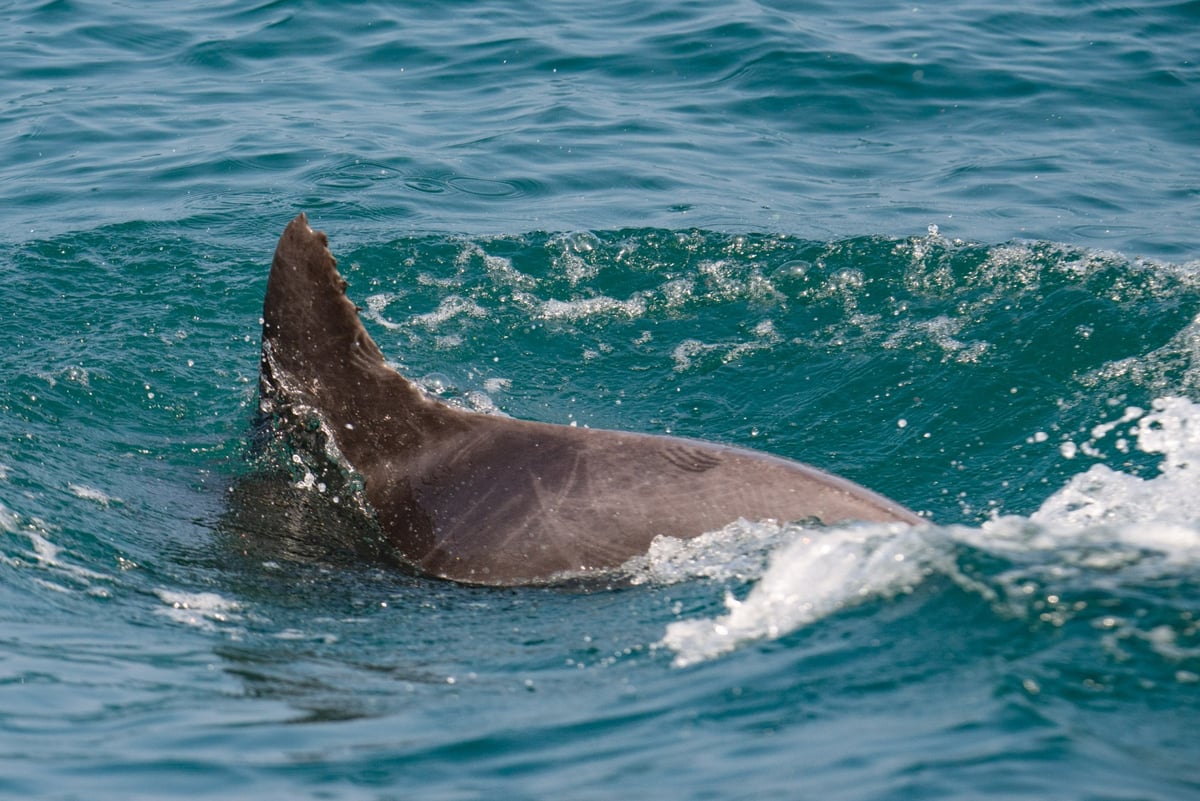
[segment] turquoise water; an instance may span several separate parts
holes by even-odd
[[[0,9],[0,280],[0,795],[16,798],[471,798],[1200,799],[1200,500],[1200,138],[1199,4],[1011,3],[947,7],[820,4],[346,4],[127,8],[54,1]],[[537,420],[701,437],[800,458],[868,485],[930,516],[930,527],[805,529],[742,521],[690,543],[665,541],[615,575],[613,590],[468,588],[406,575],[357,555],[354,533],[319,496],[261,472],[251,452],[262,294],[275,237],[299,210],[327,233],[371,333],[398,368],[453,403]],[[299,542],[244,523],[235,500],[259,481],[317,507],[321,534]]]

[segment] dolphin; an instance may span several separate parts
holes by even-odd
[[[264,300],[260,381],[260,412],[284,431],[323,431],[325,448],[340,466],[361,478],[364,497],[395,557],[425,574],[464,583],[505,586],[541,583],[613,569],[647,550],[656,536],[690,538],[739,520],[923,522],[915,513],[861,486],[807,465],[753,450],[676,437],[573,427],[459,410],[431,397],[392,367],[364,327],[323,232],[313,230],[302,212],[286,226],[275,252]]]

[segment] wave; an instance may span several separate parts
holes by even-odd
[[[697,578],[750,578],[751,588],[743,600],[727,592],[725,614],[670,623],[660,644],[674,653],[674,665],[685,668],[763,640],[783,637],[855,605],[909,593],[936,574],[989,601],[1001,615],[1030,618],[1061,627],[1081,620],[1114,641],[1141,639],[1161,658],[1175,663],[1178,682],[1200,681],[1200,633],[1189,606],[1159,587],[1193,583],[1200,560],[1200,500],[1194,491],[1200,477],[1200,404],[1174,397],[1157,399],[1150,410],[1130,409],[1116,425],[1096,426],[1095,435],[1130,437],[1133,447],[1162,457],[1158,476],[1143,479],[1098,463],[1073,477],[1028,517],[1002,516],[978,526],[860,526],[814,530],[739,522],[718,535],[739,554],[735,560],[722,555],[714,572],[712,540],[662,542],[629,569],[642,580],[673,582]],[[1130,594],[1142,596],[1143,609],[1130,616],[1119,601]],[[1081,600],[1099,594],[1110,603]],[[980,571],[981,559],[991,566]]]

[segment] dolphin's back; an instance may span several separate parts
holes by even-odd
[[[561,573],[612,568],[647,550],[655,536],[693,537],[739,519],[814,520],[829,523],[851,520],[921,522],[912,512],[861,486],[800,463],[757,452],[685,439],[554,425],[461,411],[431,399],[387,365],[350,302],[323,233],[313,231],[302,214],[288,225],[276,250],[265,301],[260,401],[263,411],[295,424],[305,416],[317,415],[346,465],[362,476],[367,500],[397,555],[430,574],[456,580],[489,584],[518,584],[544,580]]]
[[[428,572],[459,580],[486,583],[518,583],[557,573],[616,566],[647,550],[656,535],[689,538],[740,519],[815,520],[831,523],[851,520],[920,522],[918,518],[895,503],[850,482],[802,464],[752,451],[679,438],[567,427],[476,415],[480,424],[429,451],[417,470],[397,465],[391,475],[410,474],[404,481],[391,482],[391,497],[371,502],[378,509],[402,509],[394,519],[380,518],[387,530],[400,531],[429,550],[417,563]]]

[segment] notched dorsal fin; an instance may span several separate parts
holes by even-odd
[[[326,235],[309,227],[305,214],[301,213],[288,224],[275,251],[263,309],[263,343],[272,343],[276,362],[284,369],[301,379],[330,365],[352,365],[358,368],[369,368],[383,364],[383,354],[363,326],[356,306],[346,296],[347,283],[337,270],[337,263],[329,249]]]
[[[421,391],[387,364],[381,350],[364,327],[356,306],[346,295],[347,282],[339,274],[325,234],[310,227],[304,213],[299,215],[286,226],[275,252],[264,302],[260,394],[260,410],[269,414],[300,406],[316,412],[328,427],[344,459],[357,470],[376,460],[381,452],[390,457],[420,441],[424,432],[454,415],[448,408],[427,401]]]

